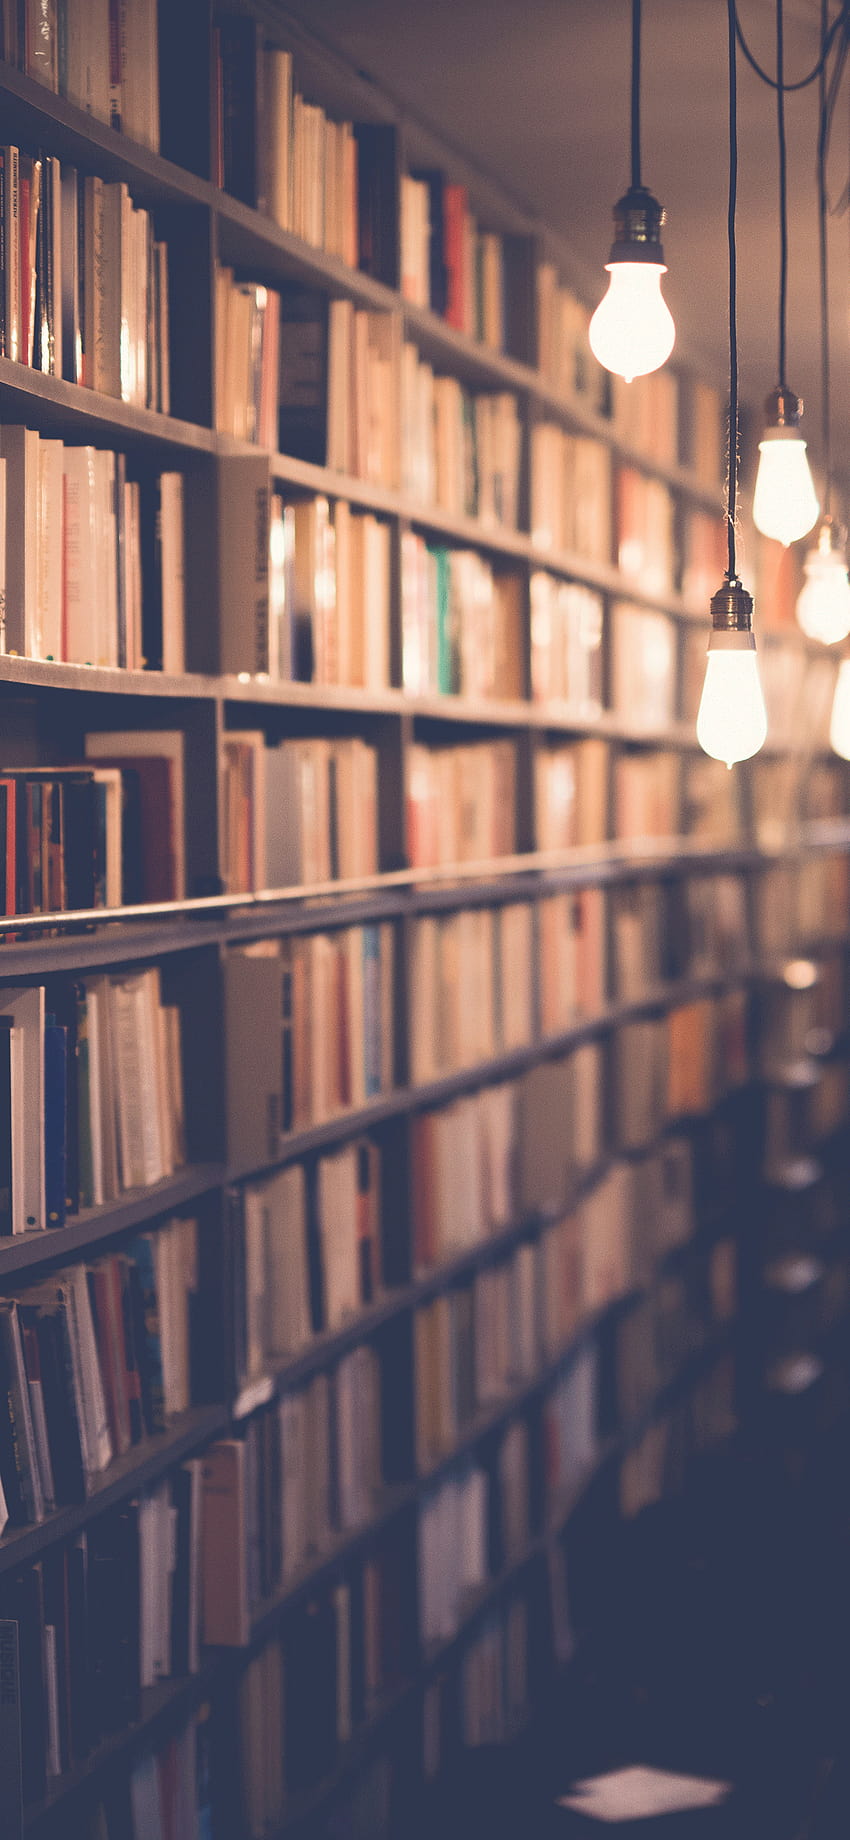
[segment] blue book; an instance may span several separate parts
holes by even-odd
[[[50,1227],[64,1227],[66,1216],[68,1131],[67,1126],[68,1104],[67,1080],[68,1074],[68,1030],[48,1015],[44,1033],[45,1196],[47,1223]]]
[[[380,929],[377,924],[369,924],[362,927],[363,973],[363,1021],[365,1090],[367,1099],[381,1092],[381,974]]]

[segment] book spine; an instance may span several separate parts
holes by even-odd
[[[2,1618],[0,1622],[0,1828],[5,1840],[23,1840],[22,1732],[21,1725],[19,1628],[17,1620]]]

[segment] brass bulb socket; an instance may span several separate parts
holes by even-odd
[[[666,215],[664,208],[645,187],[632,187],[615,204],[613,214],[615,238],[611,246],[609,259],[610,263],[643,262],[665,266],[663,247],[660,234]]]
[[[726,576],[722,586],[711,598],[710,609],[712,626],[711,643],[716,636],[728,636],[736,640],[749,637],[754,648],[755,642],[752,632],[753,599],[738,578]],[[746,645],[739,649],[750,649]]]

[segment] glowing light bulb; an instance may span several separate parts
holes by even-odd
[[[663,263],[613,261],[606,265],[611,278],[608,290],[592,317],[589,328],[590,345],[597,359],[605,368],[622,376],[628,381],[656,370],[669,358],[675,339],[675,324],[661,292],[661,276],[668,271]]]
[[[758,530],[786,546],[803,536],[813,527],[819,508],[806,451],[806,444],[798,428],[803,402],[782,384],[768,398],[766,404],[767,425],[760,445],[760,457],[753,502],[753,520]]]
[[[703,750],[711,757],[725,762],[728,767],[757,753],[765,741],[767,730],[767,717],[759,675],[754,639],[751,632],[715,632],[710,637],[705,679],[697,719],[697,739]]]
[[[830,743],[834,751],[844,759],[850,760],[850,659],[843,659],[839,668],[834,695],[830,726]]]
[[[824,644],[836,643],[850,634],[850,584],[846,554],[841,534],[826,516],[819,527],[817,546],[808,552],[804,564],[805,584],[797,600],[796,611],[798,622],[807,636]]]
[[[675,325],[661,293],[661,276],[667,272],[660,232],[666,217],[663,207],[644,186],[632,186],[617,202],[613,210],[614,236],[606,266],[610,279],[608,290],[592,317],[589,328],[590,347],[600,364],[629,381],[658,369],[671,353],[675,339]]]

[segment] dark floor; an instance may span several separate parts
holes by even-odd
[[[604,1840],[605,1834],[647,1840],[850,1840],[850,1432],[845,1424],[805,1465],[737,1450],[710,1464],[683,1497],[647,1512],[607,1552],[594,1554],[597,1596],[592,1615],[593,1643],[582,1643],[566,1683],[513,1755],[498,1751],[472,1755],[455,1809],[441,1811],[433,1840],[469,1840]],[[578,1778],[637,1761],[732,1781],[734,1791],[722,1808],[608,1826],[555,1806],[556,1797]]]

